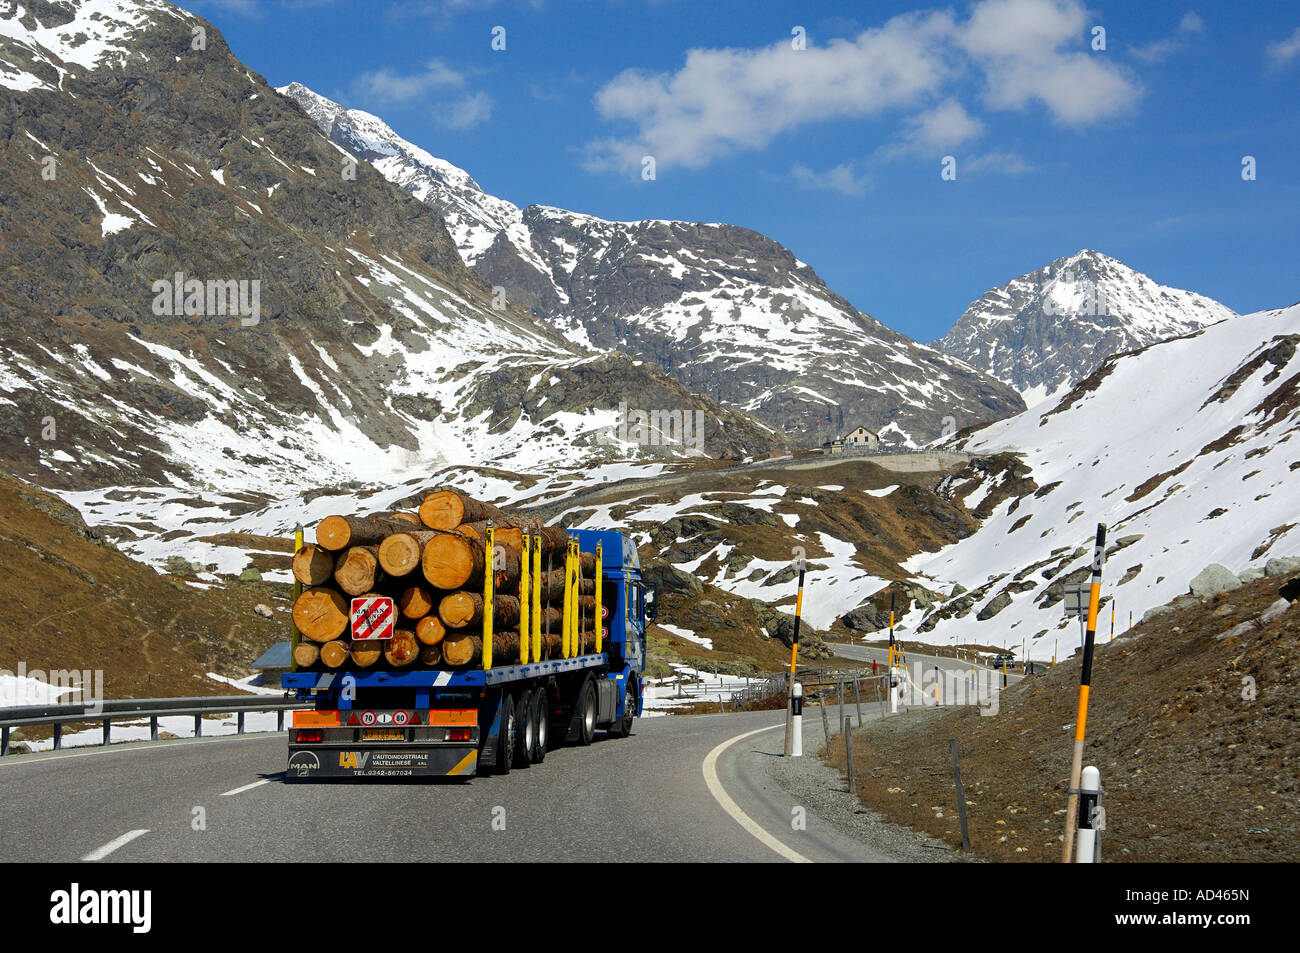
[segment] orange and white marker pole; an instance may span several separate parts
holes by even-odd
[[[799,561],[798,587],[794,626],[791,649],[791,658],[788,682],[787,718],[784,754],[788,757],[794,756],[792,739],[794,727],[795,689],[795,678],[797,667],[797,661],[806,565],[805,560],[801,557]],[[800,710],[802,705],[802,699],[800,698]]]
[[[1093,657],[1097,618],[1099,608],[1101,577],[1105,554],[1106,524],[1098,524],[1092,568],[1090,595],[1085,638],[1082,657],[1071,771],[1067,807],[1066,826],[1062,862],[1071,863],[1079,809],[1079,793]]]

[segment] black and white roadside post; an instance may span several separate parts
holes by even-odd
[[[1078,791],[1079,803],[1079,816],[1074,863],[1100,863],[1100,834],[1104,826],[1104,814],[1100,804],[1101,794],[1100,773],[1098,768],[1090,765],[1082,769]]]
[[[1097,617],[1099,608],[1102,568],[1104,563],[1107,526],[1103,522],[1097,528],[1081,668],[1069,790],[1062,862],[1070,863],[1079,814],[1079,794],[1090,687]]]
[[[791,748],[790,753],[791,757],[801,757],[803,753],[802,744],[802,727],[803,689],[801,683],[795,682],[793,686],[793,690],[791,703],[792,723]]]
[[[798,568],[798,588],[791,651],[791,660],[788,681],[787,717],[784,754],[788,757],[792,756],[792,736],[794,721],[795,678],[797,667],[798,648],[806,564],[801,547],[796,549],[796,557]]]

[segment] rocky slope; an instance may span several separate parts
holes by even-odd
[[[1300,525],[1288,490],[1300,465],[1300,357],[1300,306],[1243,316],[1140,351],[1111,357],[1063,397],[953,441],[953,447],[988,456],[943,483],[938,492],[984,520],[978,531],[949,548],[910,560],[906,565],[937,590],[966,587],[927,614],[915,637],[945,645],[957,638],[989,644],[1027,644],[1034,658],[1050,658],[1057,640],[1066,654],[1079,644],[1077,622],[1063,618],[1062,585],[1087,579],[1097,523],[1108,523],[1109,538],[1103,588],[1103,631],[1108,638],[1110,604],[1118,608],[1117,633],[1149,610],[1185,593],[1207,564],[1219,563],[1235,574],[1263,572],[1271,558],[1300,553]]]
[[[885,431],[889,441],[919,443],[941,434],[947,416],[959,427],[1008,416],[1024,407],[1012,390],[958,362],[891,330],[831,291],[810,267],[774,241],[754,231],[725,224],[653,220],[618,223],[539,204],[522,209],[487,193],[464,171],[406,141],[374,115],[343,107],[294,82],[280,91],[298,102],[333,142],[372,163],[383,175],[440,213],[466,263],[515,302],[548,318],[571,340],[596,349],[621,349],[658,364],[693,391],[754,414],[806,445],[860,425]]]
[[[615,422],[619,405],[703,412],[703,450],[722,457],[767,453],[775,444],[771,431],[737,411],[696,396],[649,364],[614,352],[593,356],[517,305],[495,308],[489,285],[466,268],[439,215],[327,141],[301,110],[240,63],[211,24],[160,0],[82,0],[64,3],[29,2],[0,10],[0,232],[0,268],[8,277],[0,289],[0,397],[10,423],[0,434],[0,465],[54,487],[150,483],[265,491],[431,471],[439,465],[493,463],[525,469],[626,455],[700,452],[694,448],[606,446],[595,438]]]
[[[946,336],[932,345],[1016,388],[1030,406],[1062,393],[1090,374],[1106,357],[1184,334],[1236,316],[1230,309],[1204,296],[1162,285],[1109,256],[1085,249],[991,290],[970,305]]]

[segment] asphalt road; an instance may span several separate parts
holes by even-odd
[[[769,779],[762,760],[779,756],[783,740],[783,711],[638,719],[630,739],[599,738],[591,747],[552,750],[542,765],[462,782],[305,784],[282,781],[287,742],[283,734],[137,744],[7,757],[0,765],[0,855],[9,860],[70,861],[87,858],[141,862],[254,861],[665,861],[764,862],[786,860],[837,861],[893,859],[886,848],[849,836],[810,811],[806,830],[791,830],[792,799]]]
[[[910,650],[907,654],[907,662],[910,669],[921,663],[926,670],[936,666],[945,671],[960,675],[970,672],[972,662],[950,657],[926,655]],[[883,668],[888,658],[888,648],[840,643],[828,643],[835,654],[845,658],[862,661],[878,661]],[[1020,681],[1024,676],[1020,674],[1008,673],[1007,678],[1008,685]],[[993,671],[987,667],[978,664],[974,666],[981,673]]]

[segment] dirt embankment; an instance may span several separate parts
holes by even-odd
[[[0,668],[16,675],[22,662],[28,670],[103,670],[105,695],[110,698],[231,694],[232,688],[205,676],[209,671],[240,678],[249,673],[249,663],[288,632],[288,585],[253,583],[201,590],[129,558],[85,525],[72,506],[28,484],[0,474],[0,578],[4,578],[5,624],[0,630]],[[273,608],[274,618],[263,618],[252,611],[261,602]]]
[[[1259,615],[1275,601],[1287,577],[1266,577],[1235,590],[1149,620],[1096,650],[1084,761],[1101,769],[1107,828],[1102,845],[1106,861],[1295,861],[1300,834],[1300,609],[1294,605],[1278,618],[1241,636],[1214,638]],[[997,715],[982,718],[976,708],[915,710],[866,727],[856,739],[859,795],[866,806],[955,845],[960,843],[948,739],[958,739],[973,853],[988,860],[1059,861],[1079,676],[1078,658],[1005,690]],[[842,745],[829,755],[842,765]]]

